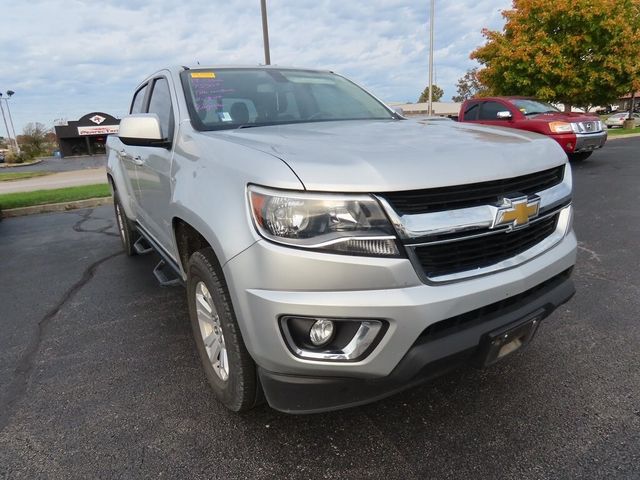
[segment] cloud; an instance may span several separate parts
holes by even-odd
[[[119,116],[125,114],[135,87],[145,76],[166,65],[183,64],[255,64],[263,62],[262,36],[259,2],[255,0],[147,0],[32,0],[15,3],[3,10],[3,27],[0,31],[3,54],[0,58],[0,91],[15,90],[16,94],[10,101],[17,132],[28,122],[39,121],[49,126],[55,118],[75,119],[95,109]],[[276,64],[326,68],[342,73],[369,89],[380,98],[390,101],[415,101],[426,84],[428,76],[428,30],[429,2],[413,0],[268,0],[272,63]],[[454,2],[438,0],[436,4],[435,62],[437,83],[445,89],[445,101],[455,94],[455,82],[473,64],[468,57],[470,52],[482,42],[482,27],[502,28],[501,10],[510,7],[510,0],[461,0]]]

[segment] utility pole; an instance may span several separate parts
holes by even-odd
[[[266,4],[266,0],[261,0],[262,27],[263,31],[264,54],[265,56],[265,65],[271,65],[270,55],[269,40],[268,28],[267,15]]]
[[[429,116],[433,115],[433,55],[434,47],[433,49],[434,37],[434,20],[435,4],[435,0],[431,0],[430,17],[430,34],[429,57],[429,86],[428,109],[428,114]]]

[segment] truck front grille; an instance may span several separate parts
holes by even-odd
[[[514,193],[533,194],[552,187],[562,182],[564,174],[564,165],[554,168],[522,176],[486,182],[438,188],[384,193],[379,195],[388,201],[398,215],[417,214],[471,207],[496,203],[505,195]]]
[[[442,243],[427,244],[414,247],[415,254],[425,274],[429,278],[463,272],[490,266],[512,257],[529,249],[543,240],[555,231],[558,218],[558,213],[534,222],[527,227],[509,232],[502,231],[487,235],[469,238]]]
[[[598,121],[585,121],[583,122],[576,122],[578,133],[595,133],[601,131]]]

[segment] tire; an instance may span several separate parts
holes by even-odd
[[[125,252],[128,256],[136,255],[136,251],[134,245],[140,236],[140,235],[133,226],[131,221],[127,217],[118,195],[116,191],[114,191],[114,208],[119,235]]]
[[[572,162],[581,162],[585,160],[591,156],[593,152],[583,152],[581,153],[576,153],[568,154],[569,160]]]
[[[189,312],[196,347],[209,383],[217,399],[230,410],[237,412],[248,410],[256,405],[259,393],[259,387],[256,372],[256,367],[244,344],[222,273],[216,268],[218,264],[211,248],[206,248],[193,254],[188,263],[187,289]]]

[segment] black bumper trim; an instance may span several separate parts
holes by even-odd
[[[467,363],[474,362],[481,338],[489,332],[517,321],[538,310],[542,310],[545,318],[561,305],[569,300],[575,292],[573,282],[566,272],[557,276],[557,281],[551,282],[545,288],[537,290],[533,296],[528,296],[525,301],[501,312],[492,314],[483,322],[476,324],[472,327],[438,339],[419,338],[395,368],[388,376],[377,379],[367,379],[347,377],[320,377],[298,376],[276,373],[259,368],[259,375],[266,398],[271,407],[282,412],[297,414],[314,413],[336,410],[365,404],[384,398],[403,390],[430,380]]]

